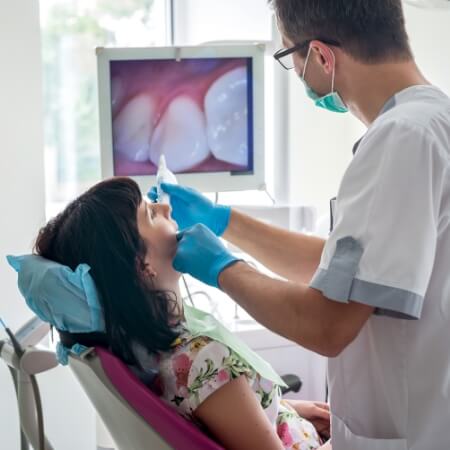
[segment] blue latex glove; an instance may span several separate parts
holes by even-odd
[[[241,260],[234,256],[226,249],[222,243],[208,228],[201,224],[198,224],[177,234],[177,238],[179,242],[177,251],[173,263],[175,270],[182,273],[188,273],[199,280],[214,287],[219,288],[218,282],[218,278],[221,272],[231,265]]]
[[[217,236],[221,236],[226,229],[229,223],[231,211],[231,207],[220,205],[216,205],[208,199],[192,188],[177,185],[162,183],[161,187],[163,191],[170,195],[170,201],[172,209],[172,216],[181,230],[191,227],[196,224],[200,223],[206,226]],[[156,187],[152,187],[147,195],[153,202],[157,201],[157,196]]]

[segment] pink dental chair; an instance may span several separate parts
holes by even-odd
[[[102,347],[89,348],[89,349],[79,356],[71,354],[69,358],[69,364],[109,431],[120,450],[225,450],[202,432],[194,425],[182,417],[154,394],[133,374],[125,364]]]

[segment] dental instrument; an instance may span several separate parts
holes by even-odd
[[[178,184],[177,180],[175,176],[168,168],[166,162],[165,156],[162,154],[159,160],[158,170],[156,178],[157,186],[158,203],[170,205],[170,195],[163,191],[160,184],[165,183],[173,184],[177,185]]]

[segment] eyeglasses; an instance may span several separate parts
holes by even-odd
[[[323,39],[315,38],[317,39],[311,39],[299,44],[297,44],[292,47],[285,49],[284,48],[277,51],[273,56],[275,60],[279,62],[284,69],[289,70],[293,69],[295,67],[293,59],[293,54],[297,51],[308,46],[313,40],[318,40],[328,45],[340,47],[341,45],[339,42],[331,40]]]

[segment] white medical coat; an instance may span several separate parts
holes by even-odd
[[[319,268],[311,282],[311,286],[321,291],[329,299],[341,302],[354,301],[374,306],[376,312],[367,322],[356,339],[336,358],[330,359],[328,376],[332,416],[332,450],[450,450],[450,99],[434,86],[414,86],[400,92],[390,99],[360,142],[354,157],[343,178],[335,203],[334,227],[325,246]]]

